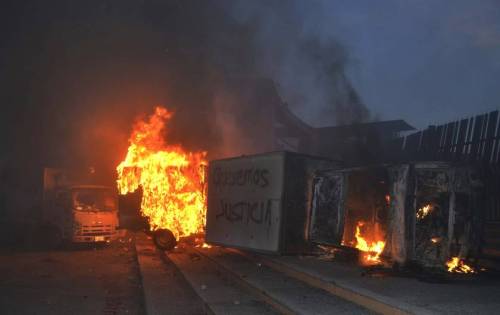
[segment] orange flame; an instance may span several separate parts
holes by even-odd
[[[364,224],[364,222],[360,221],[357,223],[355,235],[356,241],[356,248],[366,253],[363,257],[365,263],[369,264],[380,263],[380,256],[383,251],[385,246],[385,242],[381,240],[373,241],[369,243],[361,234],[361,228]]]
[[[429,204],[423,207],[418,209],[416,213],[416,218],[419,220],[421,220],[427,216],[432,212],[432,206]]]
[[[441,240],[441,238],[437,237],[433,237],[430,239],[432,243],[436,244],[440,242]]]
[[[136,191],[140,186],[143,191],[141,206],[141,213],[148,218],[152,230],[163,228],[170,229],[177,238],[203,232],[206,212],[206,198],[204,189],[206,158],[206,152],[187,152],[181,147],[166,144],[163,133],[166,122],[171,119],[173,113],[162,107],[156,107],[154,114],[150,116],[148,121],[140,121],[136,123],[129,140],[130,144],[126,157],[117,167],[118,176],[117,184],[120,194],[125,194]]]
[[[195,245],[195,247],[200,248],[204,248],[208,249],[212,248],[212,246],[204,242],[201,244]]]
[[[388,193],[386,196],[385,194],[385,200],[387,205],[390,206],[391,201],[391,197]]]
[[[448,272],[455,273],[467,274],[468,273],[475,273],[475,270],[471,267],[466,264],[463,260],[458,257],[452,257],[447,263],[446,261],[447,270]]]

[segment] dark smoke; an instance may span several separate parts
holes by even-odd
[[[276,82],[283,97],[300,116],[313,126],[320,126],[336,124],[346,124],[356,122],[362,122],[370,119],[370,113],[361,101],[359,96],[352,86],[345,74],[345,68],[349,62],[349,55],[343,46],[325,30],[321,24],[324,17],[322,13],[324,9],[319,1],[250,1],[240,0],[235,2],[231,10],[236,18],[254,31],[254,49],[257,62],[256,68],[260,75],[272,78]]]
[[[2,114],[0,120],[2,148],[0,152],[0,163],[19,165],[69,167],[94,166],[105,171],[112,179],[113,169],[125,155],[129,133],[135,116],[150,114],[155,105],[162,104],[175,110],[174,125],[167,131],[171,141],[180,142],[192,149],[206,149],[213,158],[259,150],[256,141],[265,137],[268,126],[258,128],[261,110],[254,104],[268,101],[256,94],[257,86],[275,85],[282,99],[300,116],[313,125],[340,124],[370,119],[370,114],[345,75],[345,66],[349,62],[348,53],[335,39],[324,36],[320,29],[311,27],[310,22],[321,9],[319,2],[308,2],[308,10],[303,10],[304,3],[297,1],[173,1],[148,0],[144,1],[77,1],[57,0],[48,2],[30,0],[3,2],[1,28],[2,34],[1,65],[4,70],[0,73]],[[274,92],[266,86],[265,91],[272,96]],[[227,112],[239,112],[230,117]]]

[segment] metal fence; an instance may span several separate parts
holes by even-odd
[[[484,192],[483,196],[485,220],[491,223],[495,222],[500,224],[500,124],[499,110],[488,113],[435,126],[430,126],[424,130],[396,139],[391,143],[389,155],[394,161],[419,161],[432,160],[474,164],[478,166],[484,183]],[[500,246],[498,250],[500,256]],[[496,237],[500,238],[500,234]]]
[[[489,164],[499,164],[500,144],[499,112],[497,110],[489,113],[436,126],[430,126],[426,129],[395,140],[392,147],[397,153],[400,158],[406,160],[437,160],[450,161],[481,162]]]

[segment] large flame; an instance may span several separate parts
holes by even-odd
[[[141,187],[143,192],[141,207],[141,213],[148,218],[152,230],[163,228],[170,229],[177,238],[202,232],[204,228],[206,211],[206,198],[204,189],[206,161],[206,152],[186,152],[181,146],[168,145],[165,140],[163,131],[166,123],[172,116],[172,112],[162,107],[156,107],[154,114],[150,116],[148,121],[140,121],[136,123],[129,140],[130,144],[126,157],[117,167],[118,177],[117,183],[119,192],[124,195]]]
[[[365,222],[359,221],[356,226],[355,239],[356,237],[356,248],[364,252],[363,258],[363,262],[367,264],[371,264],[380,263],[380,256],[384,249],[385,245],[385,241],[381,240],[367,241],[361,234],[361,227],[365,225]]]

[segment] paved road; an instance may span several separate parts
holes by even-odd
[[[86,246],[55,251],[0,251],[0,314],[110,314],[145,314],[143,294],[133,238],[126,236],[114,243],[96,248],[95,246]]]

